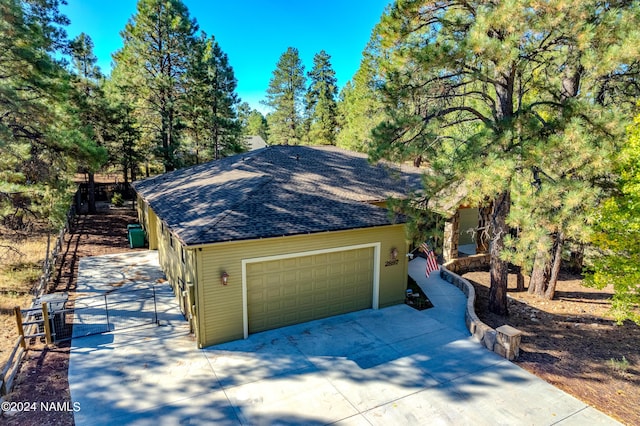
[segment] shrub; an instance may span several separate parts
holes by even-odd
[[[112,197],[111,201],[112,205],[117,206],[115,207],[120,207],[124,205],[124,201],[123,197],[121,193],[116,192]]]

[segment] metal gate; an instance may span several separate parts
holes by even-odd
[[[158,319],[157,315],[156,294],[155,287],[149,287],[123,291],[115,291],[95,296],[79,298],[66,303],[63,309],[49,310],[49,321],[51,333],[51,340],[55,342],[92,335],[121,330],[133,327],[157,323]]]

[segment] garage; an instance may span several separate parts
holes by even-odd
[[[382,308],[404,302],[407,277],[407,250],[406,216],[387,210],[385,199],[403,199],[409,191],[420,188],[422,171],[412,166],[370,163],[366,155],[328,146],[273,146],[175,171],[134,183],[138,198],[140,221],[145,227],[150,244],[157,246],[160,263],[168,279],[176,289],[184,287],[183,308],[192,325],[197,345],[201,348],[248,337],[249,334],[360,310]]]
[[[246,322],[249,334],[349,312],[370,308],[377,304],[377,283],[375,266],[376,248],[375,244],[363,247],[335,249],[317,252],[301,253],[265,258],[244,260],[246,283]]]

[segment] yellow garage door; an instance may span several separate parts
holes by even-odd
[[[253,333],[372,307],[374,256],[373,247],[253,263],[246,263],[248,325],[249,333]]]

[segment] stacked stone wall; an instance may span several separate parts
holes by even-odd
[[[443,265],[440,271],[441,278],[454,285],[460,289],[465,295],[467,299],[465,313],[465,322],[472,336],[488,349],[510,360],[516,359],[519,354],[519,346],[522,333],[518,330],[507,325],[502,326],[495,330],[481,321],[476,314],[474,305],[476,296],[474,286],[459,275],[472,270],[483,269],[489,266],[490,256],[485,254],[480,254],[451,260]]]

